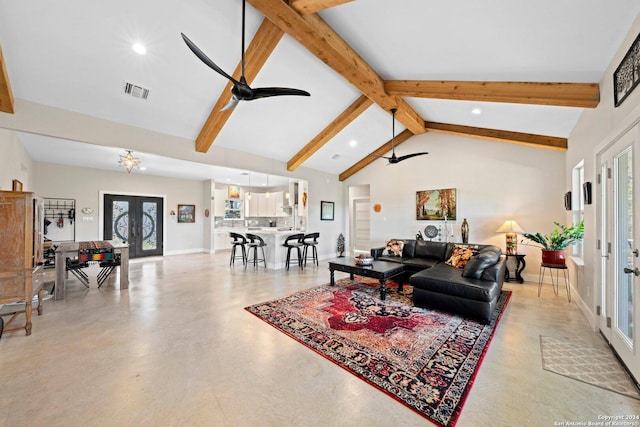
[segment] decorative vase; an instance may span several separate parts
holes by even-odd
[[[462,243],[468,243],[469,237],[469,225],[466,218],[465,217],[462,223],[461,228]]]
[[[542,264],[559,265],[566,265],[565,255],[566,255],[564,250],[548,250],[542,249]]]

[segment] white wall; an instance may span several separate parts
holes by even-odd
[[[594,183],[594,204],[585,206],[584,268],[580,271],[572,265],[571,275],[574,279],[573,284],[577,291],[577,299],[579,305],[593,326],[596,321],[596,305],[600,304],[596,278],[598,270],[597,266],[601,257],[596,247],[597,234],[596,225],[596,213],[599,208],[597,197],[596,174],[597,176],[596,158],[597,152],[611,142],[627,127],[640,118],[640,89],[636,88],[619,107],[614,108],[613,81],[613,73],[637,36],[640,32],[640,15],[635,21],[600,82],[600,103],[596,109],[585,109],[569,138],[569,148],[566,159],[565,174],[568,184],[571,180],[572,169],[579,161],[584,160],[585,170],[585,180]],[[567,223],[571,218],[567,217]]]
[[[101,192],[116,194],[133,194],[166,198],[163,215],[164,221],[164,254],[199,252],[204,251],[204,221],[205,197],[204,182],[144,175],[135,171],[130,174],[124,172],[115,172],[46,163],[34,162],[35,171],[34,190],[38,195],[47,198],[67,198],[76,200],[76,241],[97,240],[101,235]],[[177,204],[196,204],[196,223],[178,224],[176,218],[169,215],[170,210],[177,210]],[[81,212],[83,208],[91,208],[94,214],[86,215]]]
[[[0,128],[0,190],[11,191],[14,178],[23,183],[23,191],[33,191],[33,167],[31,159],[19,141],[14,131],[4,129]]]
[[[525,230],[548,232],[552,230],[554,221],[564,221],[563,195],[566,190],[564,171],[565,152],[429,132],[425,134],[414,136],[397,149],[399,155],[413,152],[428,151],[429,155],[410,159],[395,165],[387,165],[386,160],[378,160],[346,181],[346,185],[370,184],[370,205],[381,204],[381,212],[371,212],[371,237],[373,245],[381,245],[390,238],[414,238],[418,230],[422,231],[427,224],[442,225],[442,221],[417,221],[415,212],[416,200],[416,191],[449,188],[457,188],[457,218],[453,224],[456,241],[461,241],[460,229],[463,218],[467,218],[470,226],[470,243],[496,244],[505,250],[505,235],[494,233],[506,219],[515,219]],[[537,280],[540,257],[540,249],[520,245],[518,251],[526,254],[527,267],[524,272],[528,280]]]

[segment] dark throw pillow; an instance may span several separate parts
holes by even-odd
[[[501,255],[501,251],[497,251],[493,248],[485,248],[467,262],[463,269],[462,276],[469,278],[480,279],[485,269],[490,266],[495,264],[499,259]]]

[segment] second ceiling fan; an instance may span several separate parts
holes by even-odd
[[[396,156],[395,151],[395,115],[397,111],[397,108],[391,108],[392,118],[392,156],[380,156],[374,155],[374,156],[387,159],[389,164],[395,164],[407,159],[418,156],[423,155],[430,154],[427,152],[421,152],[409,154],[401,156]]]
[[[309,92],[303,90],[297,89],[277,87],[251,88],[247,83],[245,77],[245,63],[244,59],[245,45],[245,14],[246,0],[243,0],[242,13],[242,46],[241,69],[241,76],[239,80],[233,78],[218,66],[208,57],[183,33],[180,34],[191,51],[203,62],[212,69],[232,82],[233,86],[231,90],[233,99],[220,110],[224,111],[235,107],[240,100],[247,101],[268,97],[288,95],[305,96],[310,96]]]

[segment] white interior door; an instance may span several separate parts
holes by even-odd
[[[639,185],[634,183],[635,173],[639,169],[638,158],[640,144],[638,142],[639,128],[635,126],[610,147],[601,157],[601,167],[606,167],[606,182],[602,183],[605,205],[599,212],[600,216],[605,216],[600,232],[608,237],[603,241],[606,251],[603,263],[602,278],[605,282],[602,294],[606,315],[602,316],[605,322],[603,333],[609,337],[612,346],[636,379],[640,379],[640,329],[636,324],[636,320],[640,320],[640,290],[638,286],[640,282],[640,261],[638,248],[640,228],[634,212],[640,212],[638,204],[640,200]]]
[[[354,216],[353,231],[354,229],[353,248],[353,252],[360,251],[364,251],[368,253],[370,250],[370,200],[368,199],[355,199],[353,208]]]

